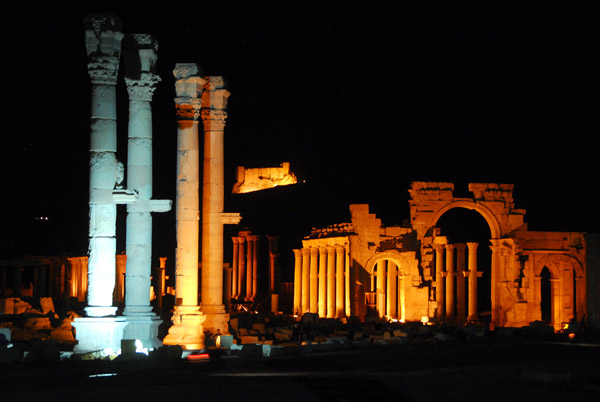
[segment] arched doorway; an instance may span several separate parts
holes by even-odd
[[[491,251],[489,246],[491,235],[490,227],[485,219],[478,211],[458,206],[444,212],[437,221],[436,225],[441,231],[441,236],[446,236],[450,244],[465,244],[469,242],[474,242],[478,244],[477,253],[477,270],[484,273],[477,280],[477,310],[481,320],[488,321],[491,319],[491,309],[492,305],[491,296]],[[460,287],[456,286],[451,286],[455,293],[453,300],[459,300],[459,295]],[[458,247],[455,252],[457,261],[462,257],[457,254],[465,252],[465,248]],[[466,316],[466,311],[456,311],[457,317]],[[458,283],[457,278],[450,278],[446,277],[446,281],[452,280]],[[457,272],[457,275],[462,275],[462,273]],[[463,299],[468,296],[462,295]],[[463,292],[469,290],[465,288]]]
[[[583,268],[577,260],[567,255],[559,254],[552,254],[541,258],[535,269],[537,299],[540,304],[535,306],[539,309],[538,317],[559,331],[573,319],[580,320],[585,313],[585,291],[583,277]]]

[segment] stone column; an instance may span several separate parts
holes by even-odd
[[[389,319],[397,317],[397,310],[396,312],[397,304],[396,288],[397,286],[397,268],[395,263],[389,260],[387,262],[387,280],[386,303],[386,314]]]
[[[377,297],[376,304],[378,312],[379,318],[383,318],[385,314],[385,304],[386,282],[386,260],[382,260],[376,263],[377,266],[376,271],[377,271],[376,284],[376,293]]]
[[[445,291],[446,299],[446,318],[450,319],[454,318],[455,314],[454,281],[454,254],[455,246],[451,244],[445,245],[446,253],[446,287]]]
[[[350,249],[349,245],[345,245],[345,307],[345,311],[346,317],[352,317],[352,294],[354,294],[350,292],[355,292],[355,288],[352,278],[351,274],[350,253]]]
[[[116,17],[101,15],[86,18],[86,45],[88,57],[88,70],[92,83],[90,135],[90,199],[89,203],[90,211],[88,275],[88,306],[85,310],[88,317],[99,317],[115,315],[117,307],[113,306],[113,292],[115,280],[116,230],[116,203],[113,198],[113,190],[123,182],[123,165],[116,160],[117,142],[116,87],[122,37],[120,20]]]
[[[319,294],[318,299],[318,311],[319,317],[326,317],[327,313],[327,249],[324,247],[319,247],[319,257],[318,290]]]
[[[127,204],[126,241],[125,307],[123,314],[127,317],[128,325],[125,330],[124,339],[140,339],[144,347],[150,348],[159,347],[162,343],[158,338],[158,327],[162,322],[152,311],[150,296],[152,261],[152,212],[168,212],[171,208],[171,202],[167,200],[152,200],[152,115],[150,103],[156,86],[161,80],[155,73],[157,42],[149,35],[126,35],[123,42],[124,46],[126,73],[125,80],[129,96],[128,152],[127,167],[127,188],[136,192],[138,197],[135,203]]]
[[[233,246],[232,269],[231,292],[233,299],[237,299],[238,291],[238,280],[239,258],[239,237],[232,237]]]
[[[224,213],[224,131],[227,115],[226,111],[228,98],[230,94],[226,89],[223,77],[215,76],[206,77],[205,88],[202,95],[202,109],[201,114],[204,125],[204,150],[202,200],[202,274],[201,311],[207,316],[203,327],[214,334],[219,330],[221,334],[228,335],[229,314],[226,314],[223,302],[223,224],[238,224],[242,217],[236,213]]]
[[[155,291],[157,301],[156,305],[158,310],[162,311],[163,305],[163,297],[165,294],[165,274],[167,257],[159,257],[159,266],[157,269],[157,275],[158,277],[156,281],[157,286],[156,293]]]
[[[401,322],[405,322],[406,315],[405,302],[405,283],[404,276],[402,272],[398,272],[397,289],[398,289],[397,294],[398,298],[397,307],[397,312],[398,318]]]
[[[116,206],[118,202],[131,202],[135,198],[126,192],[120,192],[123,176],[123,165],[116,159],[117,141],[116,85],[123,34],[119,18],[108,14],[88,15],[84,20],[88,61],[88,72],[92,81],[90,135],[89,223],[88,274],[88,305],[85,309],[87,317],[74,319],[73,325],[76,329],[78,343],[74,349],[75,354],[110,348],[116,352],[120,347],[124,328],[127,324],[123,318],[109,317],[115,315],[117,307],[113,305],[113,292],[115,285],[116,225],[117,210]],[[125,193],[125,199],[119,199],[119,193]]]
[[[444,263],[444,245],[439,244],[435,245],[436,259],[436,290],[437,312],[437,316],[438,320],[442,320],[445,309],[445,293],[443,265]]]
[[[252,239],[252,236],[246,236],[247,243],[246,256],[246,275],[245,292],[245,296],[244,301],[252,301],[252,290],[253,268],[253,249],[255,245]]]
[[[337,318],[341,318],[345,316],[344,304],[345,300],[345,283],[344,279],[345,255],[345,250],[344,246],[335,246],[336,256],[336,287],[335,291],[336,295],[335,310],[336,311],[335,316]]]
[[[294,290],[293,315],[301,315],[302,307],[302,301],[301,297],[302,293],[302,253],[300,249],[292,249],[295,258],[294,273]]]
[[[252,291],[251,299],[254,303],[257,297],[258,291],[258,279],[259,275],[258,270],[258,250],[259,236],[254,235],[256,236],[252,236],[253,247],[252,248]]]
[[[309,311],[310,307],[310,252],[308,248],[301,248],[302,256],[302,276],[301,299],[301,315]]]
[[[469,271],[464,272],[465,277],[468,277],[468,287],[469,291],[468,304],[468,321],[474,321],[478,320],[477,303],[477,278],[482,276],[483,272],[477,272],[477,253],[478,243],[469,242],[467,243],[468,251],[468,265]]]
[[[457,259],[456,266],[457,270],[456,275],[456,294],[457,298],[456,303],[456,316],[459,321],[464,321],[466,318],[466,299],[465,278],[464,273],[465,269],[466,245],[467,244],[461,243],[455,245],[456,249],[456,253]]]
[[[318,313],[318,259],[319,249],[316,247],[310,247],[310,271],[309,275],[310,279],[310,291],[309,289],[310,298],[309,311],[312,313]]]
[[[327,308],[327,318],[335,318],[336,311],[335,306],[336,301],[335,294],[336,287],[335,284],[335,266],[335,247],[331,246],[326,246],[327,254]]]
[[[198,306],[198,266],[199,244],[199,135],[198,124],[201,102],[200,96],[205,79],[201,78],[199,66],[195,64],[180,63],[175,66],[174,72],[176,95],[175,102],[177,117],[177,171],[176,194],[176,249],[175,290],[176,303],[169,332],[162,342],[167,345],[180,345],[185,349],[204,349],[203,323],[205,319]]]
[[[279,255],[279,236],[267,236],[269,244],[269,289],[271,297],[271,312],[275,314],[278,312],[278,308],[280,281],[280,275],[277,262],[277,259]]]
[[[244,283],[246,272],[245,273],[246,267],[246,238],[242,236],[238,237],[239,241],[239,252],[238,259],[239,257],[238,266],[238,291],[236,299],[240,301],[244,299]]]

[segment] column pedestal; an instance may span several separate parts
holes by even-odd
[[[123,338],[125,328],[128,324],[124,317],[79,317],[74,319],[72,325],[75,329],[78,343],[73,350],[74,353],[79,354],[105,350],[110,348],[115,354],[121,347],[121,341]]]
[[[198,306],[185,306],[177,305],[175,308],[172,318],[172,325],[169,329],[169,333],[163,340],[163,345],[179,345],[186,350],[201,350],[205,348],[204,339],[203,324],[206,318],[203,313],[198,310]]]

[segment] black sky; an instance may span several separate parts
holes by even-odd
[[[286,237],[291,248],[313,227],[348,220],[349,203],[368,203],[385,224],[397,224],[409,218],[408,191],[411,180],[454,181],[457,195],[465,195],[468,182],[515,183],[515,207],[526,209],[530,229],[600,232],[598,205],[598,115],[599,31],[595,9],[558,2],[477,2],[475,6],[433,5],[375,2],[349,6],[347,2],[256,2],[254,8],[244,3],[190,2],[186,3],[129,1],[67,5],[61,2],[21,1],[2,26],[3,69],[0,180],[2,198],[0,258],[21,254],[71,253],[85,255],[87,244],[87,207],[90,81],[87,75],[83,19],[90,12],[113,12],[121,17],[124,33],[150,33],[159,40],[158,74],[163,78],[153,101],[155,164],[154,198],[174,199],[176,130],[173,102],[174,93],[173,66],[179,62],[198,62],[206,75],[225,76],[231,93],[225,137],[227,188],[233,186],[235,166],[259,167],[288,162],[304,184],[245,197],[227,195],[226,210],[243,214],[242,224]],[[155,216],[155,255],[173,252],[174,216],[173,212]],[[126,163],[127,94],[121,76],[118,88],[120,159]],[[48,221],[34,220],[47,215]]]

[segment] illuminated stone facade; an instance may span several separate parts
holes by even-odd
[[[235,194],[245,193],[273,188],[279,186],[291,185],[297,183],[297,179],[294,173],[290,171],[290,166],[289,162],[284,162],[278,167],[252,168],[246,168],[240,165],[237,169],[236,178],[236,182],[233,187],[232,193]]]
[[[585,233],[529,231],[524,221],[525,210],[513,208],[512,185],[488,183],[472,183],[468,186],[473,198],[457,198],[453,196],[454,185],[450,183],[413,182],[410,189],[411,224],[405,227],[395,226],[387,227],[363,204],[350,206],[351,222],[314,230],[302,242],[303,248],[295,250],[294,314],[315,313],[327,317],[357,316],[364,320],[368,313],[376,314],[379,319],[406,321],[420,321],[424,318],[455,323],[484,320],[478,308],[478,290],[482,277],[489,275],[491,306],[490,327],[521,327],[543,319],[557,331],[573,319],[586,321],[592,327],[598,327],[597,280],[598,276],[597,241]],[[491,235],[488,245],[472,242],[455,244],[435,226],[442,215],[453,208],[463,208],[479,212],[489,226]],[[490,247],[491,253],[490,270],[481,271],[476,251],[481,247]],[[550,306],[548,317],[543,317],[544,302]],[[543,290],[546,281],[548,290]]]

